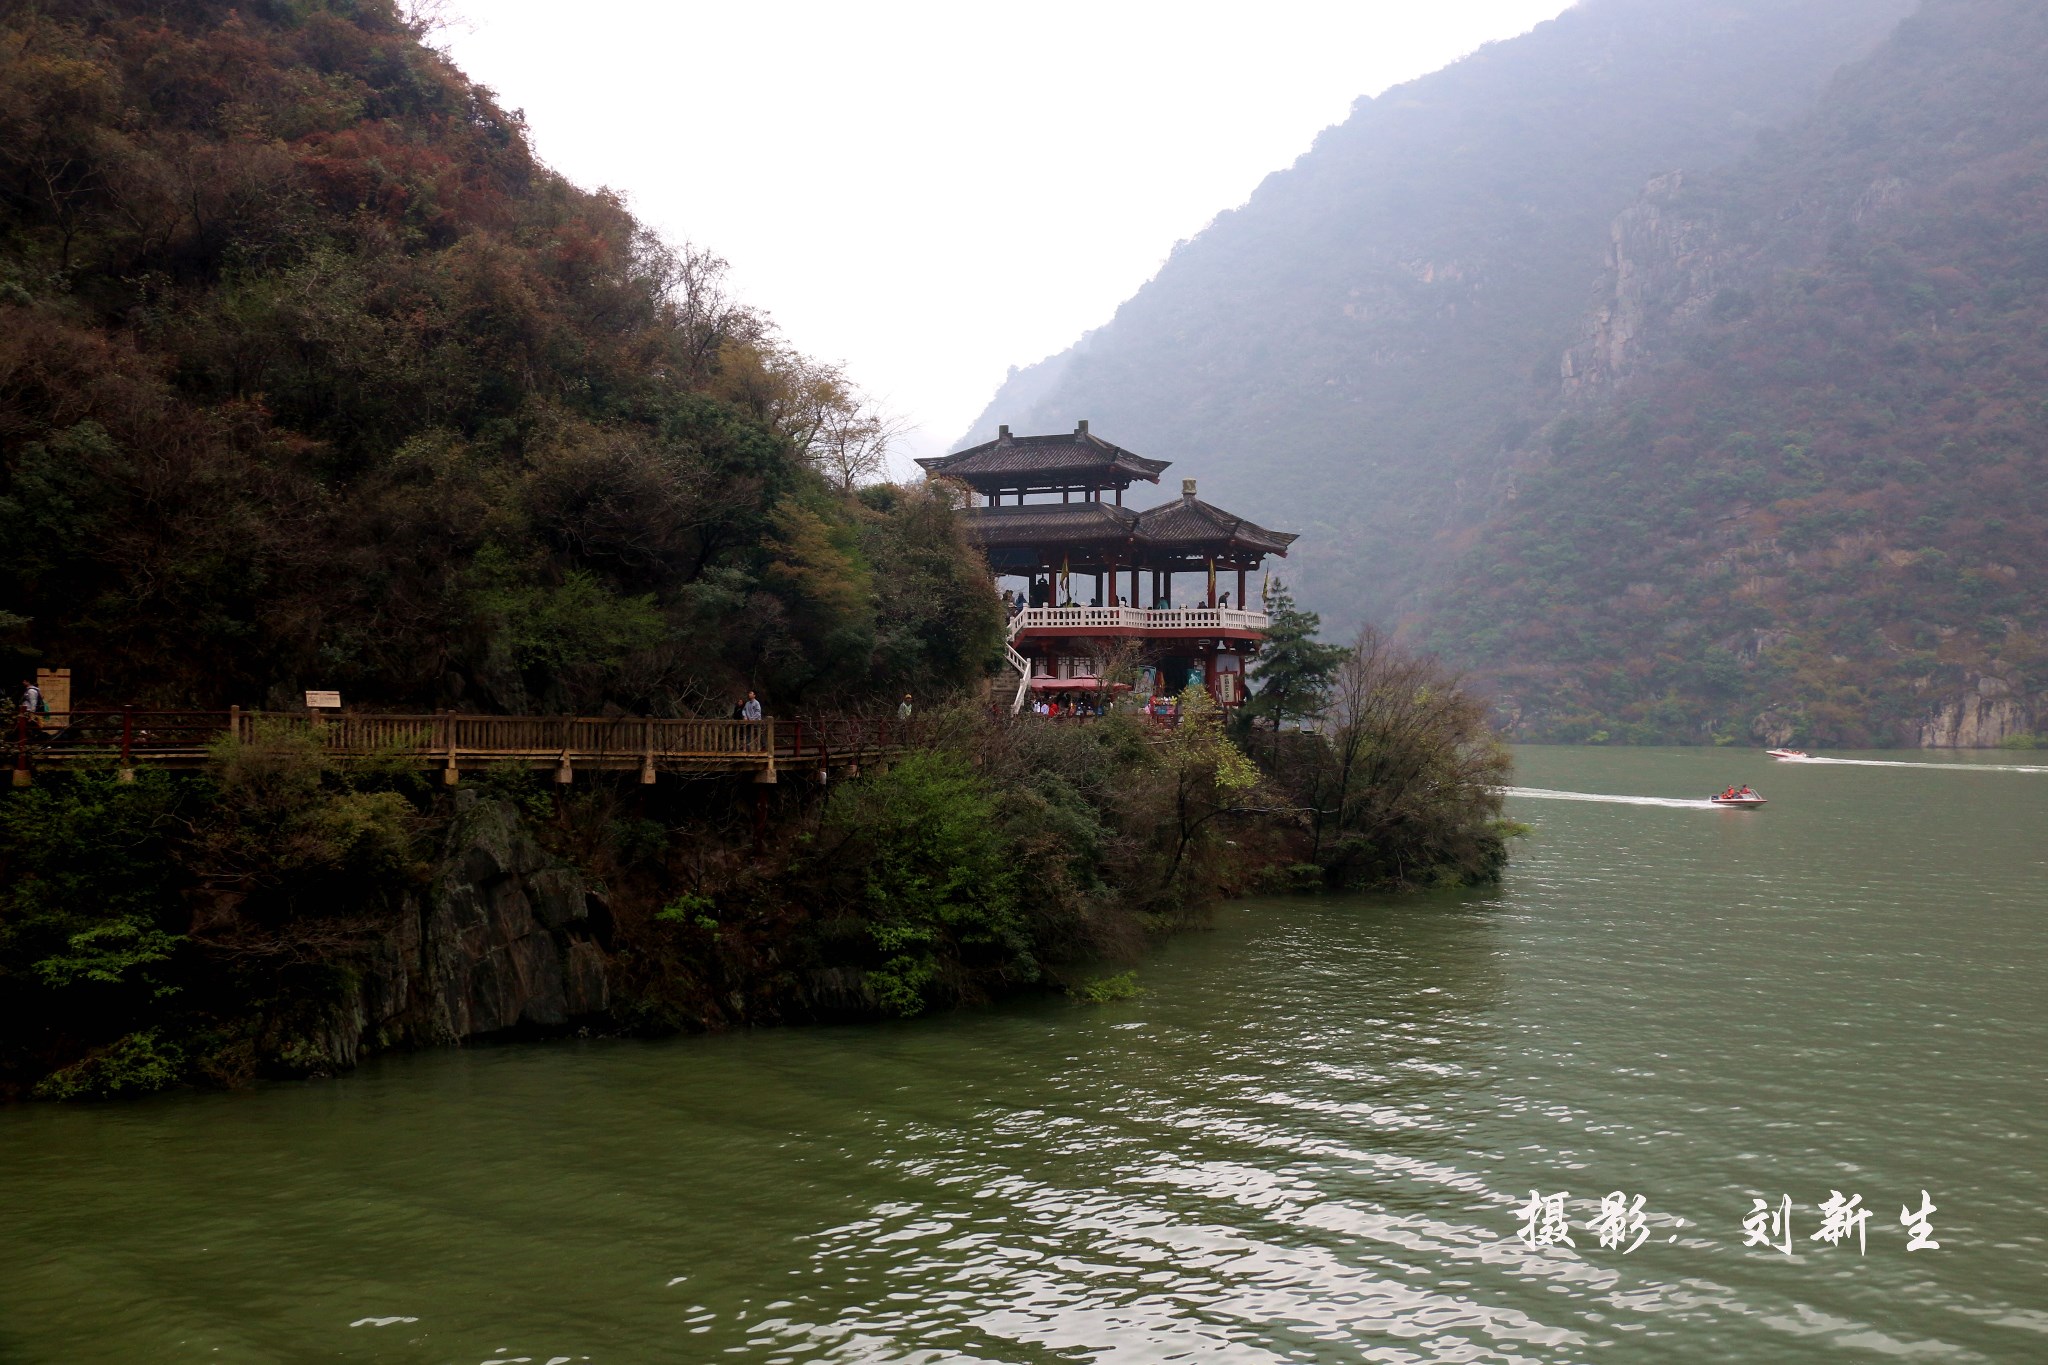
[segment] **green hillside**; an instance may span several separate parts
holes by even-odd
[[[1725,172],[1661,187],[1621,223],[1620,286],[1579,358],[1583,382],[1570,410],[1521,455],[1516,494],[1441,592],[1425,622],[1434,644],[1483,669],[1525,735],[1679,741],[1735,737],[1830,744],[1998,744],[2048,720],[2048,290],[2048,11],[2016,0],[1931,0],[1871,58],[1841,73],[1814,114]]]
[[[1867,52],[1909,8],[1908,0],[1758,0],[1683,5],[1667,0],[1589,0],[1521,38],[1492,45],[1443,71],[1363,102],[1298,161],[1174,252],[1155,278],[1075,348],[1011,377],[969,437],[990,438],[999,422],[1018,430],[1065,430],[1084,417],[1119,443],[1200,475],[1204,495],[1269,525],[1305,533],[1291,565],[1308,602],[1342,630],[1363,618],[1394,619],[1500,501],[1510,454],[1555,408],[1561,356],[1578,338],[1608,251],[1610,225],[1653,177],[1738,157],[1765,128],[1799,118],[1842,62]]]
[[[0,663],[69,665],[88,701],[282,705],[304,686],[335,687],[364,704],[723,713],[738,686],[758,686],[775,700],[848,700],[912,680],[929,690],[978,676],[998,637],[996,606],[942,505],[917,493],[844,494],[811,459],[819,432],[856,415],[844,380],[789,350],[765,319],[722,296],[716,258],[658,241],[609,194],[580,191],[536,161],[521,122],[425,45],[387,0],[53,1],[0,7],[0,560]]]

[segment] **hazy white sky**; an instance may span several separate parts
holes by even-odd
[[[527,115],[540,155],[579,184],[621,191],[644,222],[727,257],[738,296],[772,313],[793,343],[813,356],[846,363],[857,382],[915,426],[901,455],[942,453],[984,406],[1008,370],[1058,351],[1109,317],[1182,240],[1298,156],[1357,99],[1440,67],[1487,41],[1520,33],[1568,7],[1567,0],[1355,0],[1351,3],[1106,0],[992,4],[965,0],[737,0],[455,0],[461,19],[440,36],[461,66]]]

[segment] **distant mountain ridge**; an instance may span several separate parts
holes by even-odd
[[[1013,374],[961,444],[990,438],[999,422],[1021,431],[1069,429],[1078,418],[1139,453],[1201,465],[1207,492],[1266,524],[1304,533],[1294,566],[1308,599],[1338,626],[1407,611],[1499,502],[1511,477],[1509,456],[1549,414],[1566,352],[1582,339],[1590,292],[1604,265],[1612,221],[1655,175],[1732,160],[1765,128],[1799,118],[1837,67],[1872,48],[1909,8],[1908,0],[1808,0],[1677,5],[1660,0],[1591,0],[1545,25],[1359,105],[1297,162],[1173,253],[1156,278],[1071,350]]]
[[[1566,411],[1511,454],[1518,490],[1431,599],[1417,628],[1438,647],[1483,671],[1520,733],[1543,737],[1977,746],[2032,741],[2048,718],[2048,222],[2048,10],[2019,0],[1930,0],[1869,58],[1844,70],[1811,115],[1719,173],[1661,181],[1617,220],[1601,300],[1566,364]]]

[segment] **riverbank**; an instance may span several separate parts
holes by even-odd
[[[221,745],[203,775],[70,773],[0,797],[0,968],[10,987],[0,1008],[0,1094],[71,1099],[343,1073],[377,1052],[562,1034],[652,1034],[917,1015],[1029,991],[1062,991],[1200,919],[1208,904],[1261,887],[1349,883],[1425,885],[1496,878],[1505,856],[1494,795],[1449,811],[1440,796],[1395,801],[1399,774],[1360,775],[1334,799],[1328,743],[1314,738],[1253,747],[1262,771],[1203,713],[1164,733],[1131,716],[1069,726],[963,708],[928,718],[930,747],[846,780],[792,768],[774,785],[727,779],[640,784],[632,774],[587,774],[566,791],[521,768],[492,769],[447,792],[406,763],[334,762],[310,732],[275,730]],[[1346,813],[1332,822],[1313,813],[1332,801]]]

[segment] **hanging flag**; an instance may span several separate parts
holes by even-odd
[[[1059,582],[1061,605],[1071,603],[1071,591],[1069,561],[1068,557],[1063,555]]]
[[[1266,570],[1262,575],[1261,586],[1261,595],[1262,607],[1270,608],[1271,598],[1271,579],[1270,570]]]
[[[1208,580],[1208,604],[1213,607],[1216,600],[1216,568],[1214,558],[1207,560]]]

